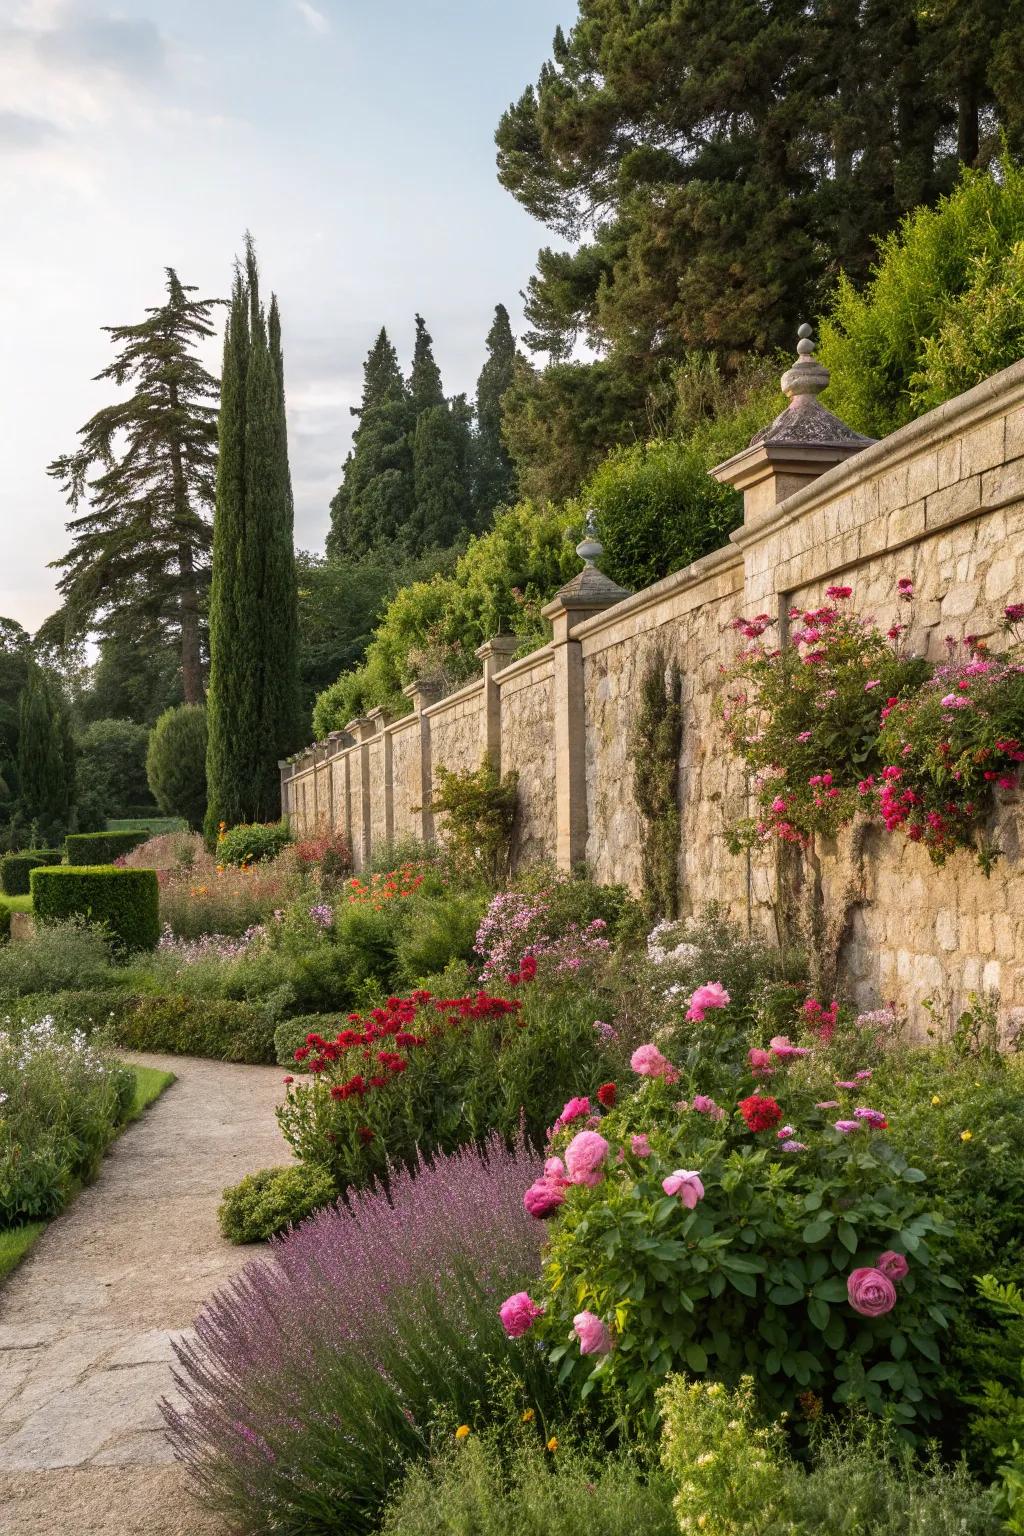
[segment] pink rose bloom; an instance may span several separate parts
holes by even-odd
[[[603,1176],[603,1165],[610,1149],[608,1141],[597,1132],[586,1130],[579,1133],[571,1140],[566,1149],[565,1160],[569,1183],[593,1186],[599,1184]]]
[[[561,1126],[565,1126],[581,1116],[589,1114],[591,1107],[589,1097],[574,1097],[565,1104],[557,1122]]]
[[[769,1049],[776,1058],[782,1060],[803,1057],[810,1054],[810,1048],[794,1046],[787,1036],[774,1036],[769,1043]]]
[[[757,1047],[749,1049],[748,1060],[752,1071],[755,1076],[768,1077],[774,1074],[771,1052]]]
[[[691,1022],[703,1022],[707,1010],[727,1007],[730,1001],[730,995],[720,982],[704,983],[696,989],[691,996],[685,1018]]]
[[[892,1310],[897,1300],[896,1292],[891,1279],[876,1267],[861,1267],[852,1271],[848,1277],[847,1288],[850,1305],[859,1314],[866,1317],[876,1317],[884,1315]]]
[[[834,1128],[843,1134],[849,1134],[858,1130],[861,1128],[861,1122],[857,1120],[839,1119],[834,1124]]]
[[[544,1166],[544,1175],[550,1180],[560,1180],[566,1183],[566,1172],[564,1163],[560,1157],[554,1156],[547,1159]]]
[[[609,1329],[602,1319],[590,1311],[583,1311],[573,1318],[573,1331],[579,1341],[581,1355],[596,1354],[603,1355],[609,1353],[612,1347],[612,1339]]]
[[[712,1097],[704,1095],[696,1094],[693,1099],[691,1107],[694,1112],[710,1115],[715,1120],[723,1118],[724,1112]]]
[[[652,1152],[647,1135],[642,1133],[638,1133],[631,1136],[631,1150],[633,1154],[639,1158],[647,1158],[651,1156]]]
[[[777,1139],[781,1141],[785,1141],[793,1138],[796,1134],[794,1126],[787,1125],[780,1128],[777,1132]]]
[[[669,1085],[678,1079],[678,1072],[654,1044],[649,1043],[640,1046],[633,1052],[630,1062],[631,1067],[635,1074],[662,1079]]]
[[[685,1207],[692,1210],[705,1194],[704,1187],[698,1171],[676,1170],[661,1182],[665,1195],[674,1196],[678,1195]]]
[[[880,1254],[876,1262],[876,1269],[893,1282],[903,1279],[909,1271],[909,1265],[905,1256],[892,1250],[888,1250]]]
[[[556,1181],[545,1177],[537,1179],[526,1191],[523,1198],[524,1207],[528,1214],[539,1220],[544,1220],[564,1203],[565,1197],[563,1189],[564,1181]]]
[[[544,1308],[537,1306],[526,1292],[519,1292],[509,1297],[500,1307],[499,1314],[506,1335],[511,1338],[519,1338],[529,1330],[537,1318],[543,1315]]]

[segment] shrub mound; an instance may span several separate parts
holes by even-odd
[[[287,825],[281,822],[261,824],[241,824],[228,830],[223,830],[218,838],[216,850],[218,860],[221,864],[238,866],[275,860],[292,841]]]
[[[218,1212],[219,1223],[224,1236],[236,1245],[264,1241],[303,1221],[316,1210],[331,1203],[336,1197],[333,1181],[324,1171],[311,1166],[294,1164],[262,1169],[245,1177],[237,1184],[225,1190]]]
[[[61,850],[55,849],[37,849],[29,851],[6,854],[0,861],[0,887],[5,895],[12,896],[28,895],[30,891],[30,873],[32,869],[60,864],[63,857]]]
[[[302,1063],[296,1061],[295,1052],[308,1044],[308,1038],[311,1034],[320,1036],[336,1034],[346,1026],[346,1016],[341,1014],[333,1015],[312,1013],[299,1015],[285,1020],[278,1024],[274,1032],[274,1040],[276,1059],[279,1065],[285,1066],[294,1071],[304,1070]]]
[[[106,831],[70,834],[66,837],[64,846],[69,865],[79,867],[112,863],[146,841],[152,835],[149,827],[126,831]]]
[[[272,1064],[274,1060],[273,1026],[263,1009],[243,1001],[180,995],[148,996],[122,990],[97,987],[84,991],[26,995],[18,1003],[22,1018],[51,1016],[61,1030],[82,1030],[87,1036],[99,1031],[124,1048],[189,1055],[246,1064]]]
[[[33,870],[30,876],[34,913],[43,924],[78,918],[107,927],[117,947],[123,951],[154,949],[160,936],[159,891],[156,873],[151,870],[139,870],[96,865],[92,866],[60,866]]]

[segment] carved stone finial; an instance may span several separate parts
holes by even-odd
[[[829,385],[830,372],[815,356],[815,343],[811,326],[805,323],[798,328],[797,361],[781,378],[781,388],[791,401],[798,396],[816,397]]]
[[[585,568],[595,568],[596,562],[604,552],[604,548],[597,536],[596,510],[591,507],[586,514],[584,538],[576,547],[576,553],[584,562]]]

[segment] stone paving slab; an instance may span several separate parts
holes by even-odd
[[[98,1179],[46,1230],[20,1268],[0,1288],[0,1532],[42,1536],[204,1536],[225,1527],[192,1502],[163,1430],[159,1400],[175,1396],[171,1372],[174,1339],[187,1332],[202,1302],[252,1256],[254,1250],[229,1246],[220,1236],[215,1214],[222,1190],[251,1170],[288,1159],[272,1110],[284,1095],[280,1069],[239,1066],[185,1058],[144,1055],[130,1059],[176,1072],[178,1080],[110,1150]]]

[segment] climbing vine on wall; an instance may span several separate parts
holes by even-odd
[[[682,733],[681,674],[675,662],[669,663],[660,647],[649,655],[641,674],[639,707],[631,730],[630,759],[633,770],[634,797],[641,818],[644,897],[653,914],[663,917],[677,917],[679,908],[679,858],[681,829],[679,786]]]

